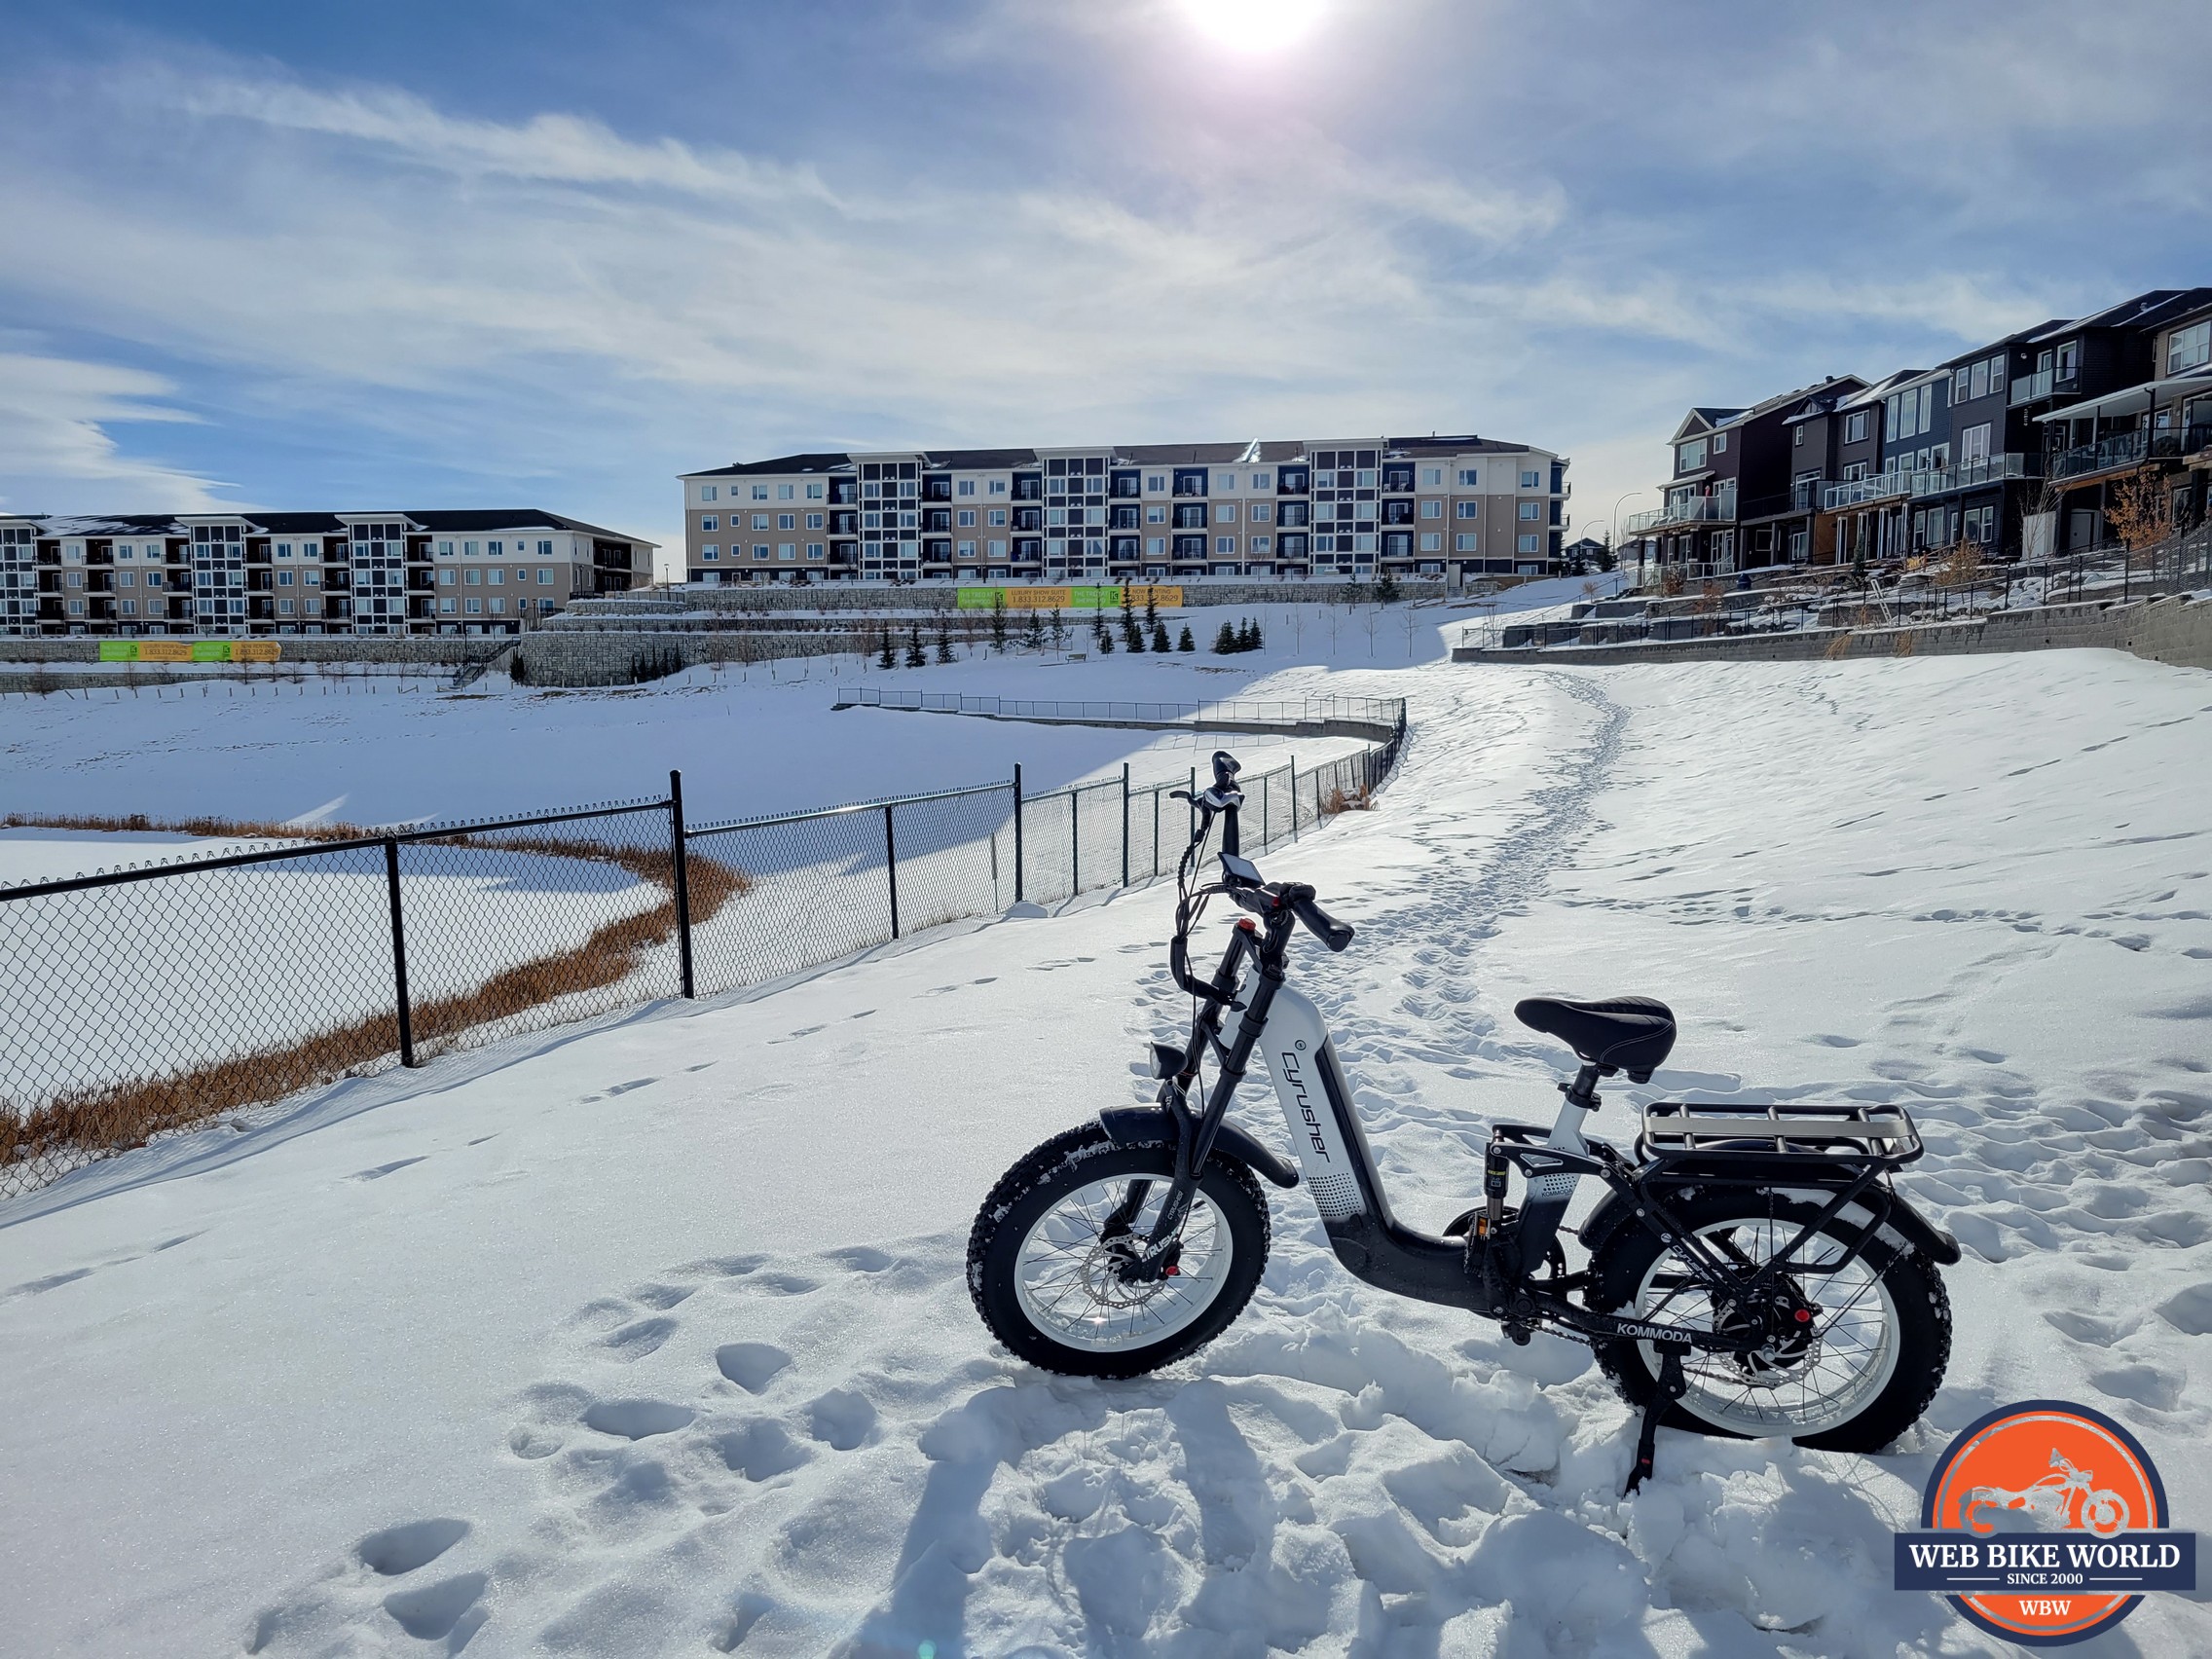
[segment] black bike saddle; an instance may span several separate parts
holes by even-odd
[[[1581,1001],[1551,997],[1528,998],[1515,1005],[1515,1015],[1524,1025],[1566,1041],[1581,1058],[1606,1070],[1624,1070],[1632,1082],[1643,1084],[1670,1053],[1677,1033],[1672,1010],[1653,998],[1628,996]]]

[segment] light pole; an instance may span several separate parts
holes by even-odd
[[[1617,570],[1619,562],[1619,546],[1618,524],[1620,507],[1627,500],[1639,495],[1652,492],[1652,487],[1642,487],[1626,492],[1615,502],[1609,523],[1610,547],[1614,554]],[[1640,556],[1639,587],[1642,579],[1641,561]]]

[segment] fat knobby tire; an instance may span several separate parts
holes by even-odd
[[[1935,1264],[1921,1251],[1891,1244],[1878,1236],[1867,1242],[1864,1259],[1884,1276],[1898,1312],[1899,1351],[1896,1368],[1884,1390],[1857,1416],[1823,1432],[1794,1438],[1796,1444],[1810,1448],[1862,1454],[1879,1453],[1922,1416],[1940,1385],[1950,1355],[1952,1323],[1947,1294]],[[1647,1228],[1620,1228],[1591,1261],[1592,1306],[1611,1312],[1624,1307],[1664,1245]],[[1596,1355],[1604,1373],[1631,1407],[1641,1412],[1657,1385],[1639,1343],[1622,1341],[1596,1345]],[[1741,1193],[1710,1190],[1670,1204],[1685,1227],[1694,1231],[1729,1219],[1759,1220],[1764,1213]],[[1668,1426],[1719,1437],[1741,1437],[1691,1413],[1678,1401],[1662,1420]],[[1772,1204],[1775,1216],[1805,1223],[1819,1212],[1799,1201],[1783,1199]]]
[[[1217,1157],[1209,1161],[1198,1189],[1213,1202],[1231,1235],[1231,1272],[1211,1305],[1192,1324],[1152,1345],[1112,1353],[1071,1347],[1043,1333],[1025,1316],[1015,1290],[1015,1265],[1023,1239],[1039,1216],[1072,1190],[1115,1175],[1148,1175],[1162,1181],[1172,1178],[1174,1150],[1162,1142],[1117,1144],[1094,1123],[1059,1133],[1028,1153],[1002,1176],[978,1209],[967,1252],[967,1283],[977,1313],[995,1337],[1025,1362],[1060,1375],[1126,1379],[1159,1369],[1198,1349],[1228,1327],[1245,1308],[1263,1272],[1271,1242],[1270,1207],[1249,1170]]]

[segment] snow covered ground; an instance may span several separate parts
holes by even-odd
[[[1042,1377],[994,1350],[968,1307],[959,1258],[977,1199],[1021,1150],[1100,1107],[1140,1097],[1141,1041],[1181,1017],[1161,962],[1170,900],[1157,888],[1042,917],[946,931],[762,997],[642,1014],[344,1086],[254,1124],[162,1142],[0,1209],[0,1456],[10,1473],[0,1557],[9,1641],[34,1653],[1140,1654],[1834,1654],[2005,1651],[1932,1598],[1889,1591],[1889,1529],[1909,1523],[1935,1451],[1993,1403],[2057,1395],[2110,1410],[2152,1449],[2187,1526],[2212,1488],[2211,853],[2205,756],[2212,679],[2103,652],[1874,663],[1279,672],[1268,682],[1414,699],[1406,763],[1378,805],[1268,857],[1362,931],[1341,958],[1302,944],[1298,973],[1331,1018],[1399,1210],[1432,1229],[1472,1199],[1489,1121],[1549,1121],[1563,1050],[1511,1022],[1511,1003],[1533,989],[1660,994],[1682,1019],[1674,1064],[1644,1089],[1616,1088],[1596,1126],[1626,1141],[1642,1098],[1842,1095],[1910,1104],[1932,1148],[1903,1185],[1970,1248],[1950,1277],[1959,1346],[1929,1421],[1879,1459],[1663,1434],[1657,1482],[1620,1501],[1634,1425],[1578,1350],[1381,1296],[1335,1266],[1303,1193],[1274,1195],[1276,1247],[1262,1291],[1224,1340],[1155,1380],[1103,1386]],[[2157,1597],[2098,1652],[2212,1651],[2203,1604]],[[1255,1097],[1244,1121],[1278,1137],[1273,1105]]]
[[[1309,618],[1302,650],[1287,627],[1280,647],[1231,658],[1172,655],[1051,663],[1016,657],[886,671],[843,657],[718,674],[701,668],[647,686],[612,692],[519,692],[493,679],[461,695],[380,681],[245,687],[233,682],[150,693],[0,697],[0,811],[391,823],[488,816],[666,794],[669,770],[683,770],[688,817],[702,823],[1007,779],[1017,761],[1034,793],[1131,765],[1139,781],[1181,776],[1218,743],[1205,735],[1028,725],[870,709],[831,710],[838,685],[998,693],[1009,697],[1211,702],[1240,696],[1252,682],[1330,651],[1329,628]],[[1359,748],[1357,740],[1243,738],[1243,754],[1264,765],[1319,760]],[[1408,617],[1421,661],[1439,656],[1442,608],[1383,610],[1403,665]],[[1369,644],[1360,618],[1339,619],[1341,651],[1358,661]],[[1294,693],[1330,694],[1327,672],[1308,666]],[[0,881],[29,879],[9,866],[0,848]]]

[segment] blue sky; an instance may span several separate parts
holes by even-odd
[[[2210,280],[2212,6],[1485,3],[1473,0],[810,0],[806,3],[78,4],[0,4],[0,505],[15,511],[531,503],[675,541],[678,471],[803,448],[1479,430],[1572,455],[1578,525],[1604,530],[1620,496],[1661,476],[1664,439],[1688,403],[1737,403],[1823,377],[1931,363],[2040,317],[2086,311],[2146,287]]]

